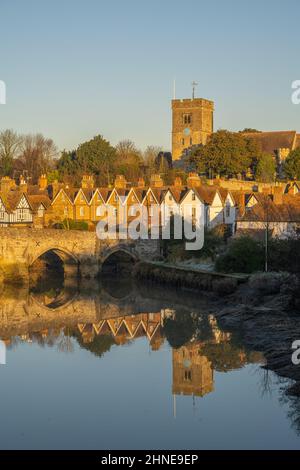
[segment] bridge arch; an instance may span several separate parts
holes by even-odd
[[[77,257],[71,252],[67,249],[61,247],[57,247],[53,246],[54,247],[45,248],[39,252],[34,254],[34,256],[29,264],[29,268],[30,267],[40,258],[49,253],[53,253],[59,257],[63,263],[73,264],[75,265],[79,265],[79,261]]]
[[[122,265],[126,264],[131,266],[135,264],[139,260],[137,255],[132,251],[123,247],[114,247],[114,248],[105,253],[101,260],[100,271],[104,271],[110,268],[108,266],[117,268]]]

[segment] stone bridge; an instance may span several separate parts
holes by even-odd
[[[102,264],[113,254],[117,252],[123,252],[128,254],[134,261],[143,260],[152,260],[158,257],[160,253],[160,246],[158,240],[118,240],[120,239],[99,240],[94,232],[68,230],[42,229],[18,228],[0,228],[0,270],[2,277],[13,280],[19,277],[21,278],[28,277],[28,273],[29,269],[39,257],[49,252],[55,253],[64,263],[65,271],[72,270],[76,270],[83,277],[87,277],[94,278],[101,270]]]

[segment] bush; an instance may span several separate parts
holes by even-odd
[[[245,236],[245,237],[236,238],[230,243],[228,251],[217,259],[216,264],[216,270],[221,272],[236,273],[251,273],[257,271],[262,271],[264,264],[264,249],[263,245],[253,239],[253,238]]]
[[[283,240],[277,238],[269,240],[268,258],[269,262],[269,268],[274,271],[286,271],[294,273],[300,273],[300,239],[295,238],[285,239]]]
[[[89,228],[89,226],[87,222],[83,221],[75,221],[70,219],[66,219],[62,222],[58,222],[52,225],[52,228],[59,229],[72,230],[76,230],[87,231]]]

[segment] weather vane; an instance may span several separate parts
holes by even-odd
[[[192,99],[196,98],[195,97],[195,89],[198,84],[197,82],[193,81],[191,85],[192,85]]]

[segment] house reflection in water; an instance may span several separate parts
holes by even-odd
[[[166,339],[172,347],[172,394],[202,397],[214,391],[214,370],[225,371],[238,368],[250,362],[262,362],[261,355],[249,352],[238,346],[235,346],[230,333],[222,331],[218,326],[214,316],[201,314],[191,302],[191,296],[186,300],[181,296],[174,299],[175,294],[171,291],[169,297],[165,289],[163,295],[159,292],[151,291],[151,297],[146,298],[144,290],[138,290],[126,297],[115,299],[107,293],[99,290],[85,294],[77,292],[73,299],[68,294],[55,289],[54,298],[48,298],[50,291],[47,296],[27,292],[0,297],[0,337],[9,348],[17,346],[20,342],[34,343],[54,347],[63,352],[73,352],[76,342],[82,347],[100,358],[109,351],[111,347],[127,344],[139,338],[147,338],[152,351],[158,351],[163,345]],[[182,325],[184,330],[188,332],[188,336],[183,336]],[[195,306],[200,302],[196,297]],[[172,340],[177,343],[172,345]]]

